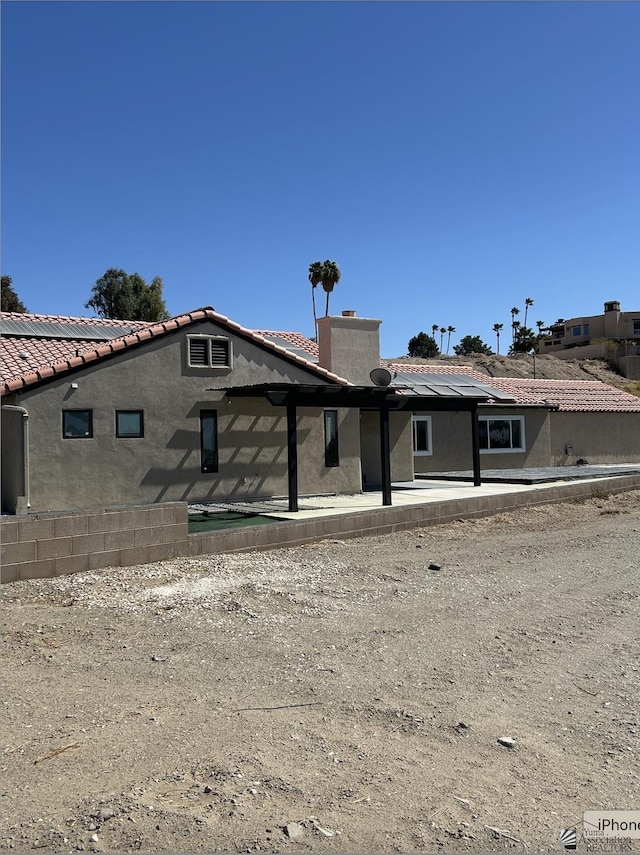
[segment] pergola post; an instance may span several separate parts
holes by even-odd
[[[293,403],[287,403],[287,441],[288,463],[288,508],[289,512],[298,512],[298,471],[297,448],[297,406]]]
[[[380,408],[380,426],[381,460],[383,506],[388,506],[392,505],[391,488],[390,459],[389,408],[384,406]]]
[[[479,433],[478,408],[474,405],[471,412],[472,446],[473,472],[473,479],[474,486],[481,486],[481,471],[480,456]]]

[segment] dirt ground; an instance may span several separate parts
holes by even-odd
[[[257,554],[210,556],[3,586],[3,851],[218,852],[465,852],[558,850],[561,829],[580,825],[584,810],[640,807],[639,593],[640,491],[389,535]]]

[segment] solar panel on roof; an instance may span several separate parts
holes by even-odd
[[[95,324],[83,324],[46,321],[42,322],[30,320],[20,320],[1,318],[0,323],[0,335],[7,335],[19,337],[88,340],[108,340],[127,335],[134,331],[130,326],[103,326]]]
[[[306,360],[314,363],[318,363],[318,358],[305,350],[292,344],[287,340],[278,336],[263,336],[270,342],[280,346],[292,353]]]
[[[449,385],[440,383],[433,383],[429,386],[439,395],[451,396],[452,395],[459,395],[463,394],[459,391],[459,387],[454,384]]]

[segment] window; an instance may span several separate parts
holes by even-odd
[[[633,335],[636,336],[640,336],[640,319],[633,319]]]
[[[201,473],[214,473],[218,471],[218,442],[217,411],[209,410],[200,412],[201,461]]]
[[[416,456],[427,456],[432,454],[432,439],[431,416],[412,416],[413,445],[413,454]]]
[[[516,452],[525,450],[524,416],[514,416],[499,418],[494,418],[482,415],[479,419],[479,429],[480,451],[487,453]]]
[[[116,411],[116,437],[121,438],[140,438],[144,436],[144,420],[142,411]]]
[[[583,335],[587,336],[588,334],[589,336],[590,329],[590,325],[588,324],[584,324],[583,327]]]
[[[581,336],[582,332],[582,327],[579,325],[577,325],[572,327],[572,335],[575,336]]]
[[[324,430],[325,452],[325,467],[335,467],[339,466],[338,433],[338,415],[337,410],[326,410],[324,413]]]
[[[93,435],[92,418],[92,410],[66,410],[62,412],[63,422],[63,438],[91,438]]]
[[[188,348],[188,361],[189,367],[215,368],[231,368],[231,349],[229,339],[224,337],[208,336],[187,336]]]

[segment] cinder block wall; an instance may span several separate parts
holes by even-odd
[[[3,518],[0,528],[1,548],[1,582],[47,577],[111,566],[125,566],[148,563],[183,556],[255,551],[295,546],[334,537],[344,539],[402,531],[463,519],[484,517],[522,507],[582,499],[607,493],[620,493],[640,488],[640,474],[541,486],[534,490],[463,498],[398,507],[386,507],[363,512],[219,531],[214,533],[188,534],[188,508],[186,503],[179,502],[124,509],[58,514],[40,514],[25,518]]]
[[[169,503],[126,508],[56,513],[41,513],[28,516],[3,518],[0,527],[0,562],[2,582],[50,577],[111,566],[123,566],[148,563],[189,554],[188,523],[188,510],[186,502]]]

